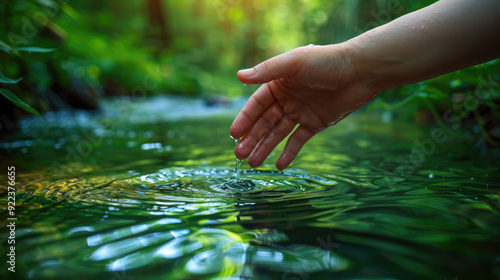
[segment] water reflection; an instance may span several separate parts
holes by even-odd
[[[457,248],[470,242],[479,242],[478,251],[467,252],[469,258],[477,258],[499,243],[491,238],[498,221],[499,211],[493,202],[498,200],[489,190],[475,187],[485,183],[479,179],[466,186],[464,179],[451,188],[440,181],[429,182],[426,174],[404,178],[372,177],[370,182],[352,184],[350,180],[335,174],[320,176],[298,169],[287,172],[256,170],[246,170],[241,180],[236,181],[229,168],[167,168],[151,174],[127,176],[106,182],[104,178],[77,179],[57,181],[47,189],[43,184],[21,188],[26,194],[20,196],[22,203],[43,207],[51,215],[32,217],[34,231],[23,230],[18,234],[23,243],[37,245],[36,249],[24,248],[23,260],[32,265],[30,275],[43,278],[51,275],[57,270],[71,275],[71,266],[82,262],[88,265],[94,263],[110,272],[123,272],[152,276],[151,267],[165,266],[174,269],[175,273],[165,272],[172,279],[185,279],[193,275],[204,275],[221,279],[237,276],[252,278],[262,272],[277,273],[284,279],[299,279],[323,272],[349,275],[358,264],[361,252],[371,252],[365,257],[376,264],[386,262],[423,277],[430,273],[425,267],[433,267],[437,262],[453,268],[453,252],[442,248]],[[86,215],[89,220],[64,219]],[[58,245],[62,238],[67,238],[64,248]],[[78,256],[72,256],[68,249],[79,251]],[[447,277],[446,272],[434,271],[436,275]],[[65,203],[64,213],[60,212],[59,203]],[[402,275],[398,268],[389,275]],[[53,257],[70,259],[55,261]],[[383,256],[377,256],[377,251],[384,252]]]
[[[16,249],[19,278],[42,279],[64,278],[127,279],[330,279],[335,277],[347,279],[381,278],[414,279],[493,278],[500,274],[498,258],[500,254],[500,194],[497,158],[471,154],[466,145],[436,147],[436,152],[411,173],[403,176],[394,171],[401,156],[410,151],[413,141],[426,133],[407,124],[387,124],[365,119],[352,119],[313,139],[292,167],[278,173],[271,164],[251,171],[243,163],[240,179],[234,178],[234,143],[226,136],[231,117],[176,120],[138,104],[139,109],[123,120],[113,112],[108,116],[79,113],[55,113],[47,118],[46,126],[41,121],[23,122],[20,134],[0,141],[0,147],[5,154],[0,160],[21,170],[16,178],[16,214],[20,223],[16,230]],[[66,153],[91,138],[93,144],[89,156],[81,157]],[[112,128],[103,126],[101,121],[107,118],[115,122]],[[275,160],[279,153],[273,153],[268,162]]]
[[[293,270],[307,273],[326,270],[335,271],[346,269],[348,265],[347,260],[332,251],[308,245],[274,246],[269,240],[276,242],[287,240],[286,236],[281,233],[258,231],[234,233],[227,230],[214,228],[202,228],[191,234],[188,230],[168,232],[157,236],[150,236],[155,242],[159,242],[157,238],[170,240],[160,247],[146,253],[142,252],[130,253],[149,244],[146,238],[142,239],[128,240],[129,248],[124,240],[103,246],[96,250],[90,258],[96,260],[112,257],[120,257],[109,264],[109,270],[118,271],[133,269],[144,266],[162,259],[172,260],[186,257],[190,258],[185,264],[186,276],[190,274],[214,274],[222,277],[231,276],[242,276],[249,277],[253,275],[252,270],[258,267],[284,272]],[[264,239],[259,237],[265,235]]]

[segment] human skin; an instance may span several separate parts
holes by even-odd
[[[429,79],[443,74],[498,58],[500,54],[500,0],[441,0],[429,6],[396,19],[389,23],[366,32],[348,41],[335,45],[301,47],[267,60],[250,69],[240,70],[236,76],[245,84],[262,84],[249,99],[235,119],[230,129],[230,135],[239,141],[235,149],[235,155],[240,159],[248,158],[248,164],[252,167],[260,166],[276,146],[292,132],[275,165],[281,171],[293,161],[305,143],[316,134],[328,127],[332,126],[385,90]]]

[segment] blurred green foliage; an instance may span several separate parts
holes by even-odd
[[[130,1],[104,0],[75,1],[55,0],[26,0],[14,1],[0,0],[0,56],[2,60],[0,72],[12,79],[25,78],[18,83],[0,86],[10,91],[32,106],[43,111],[68,107],[91,109],[97,106],[90,100],[100,96],[149,95],[164,93],[191,95],[212,94],[236,97],[254,92],[255,87],[243,87],[235,77],[238,69],[250,67],[270,57],[302,45],[338,43],[434,2],[430,0],[419,1],[411,0],[277,0],[273,1],[257,0],[248,1],[240,0],[134,0]],[[454,105],[456,101],[473,98],[477,104],[465,110],[470,114],[486,105],[498,118],[498,87],[500,63],[492,62],[456,72],[435,79],[388,91],[376,99],[371,108],[392,109],[397,114],[415,117],[415,112],[431,109],[438,123],[442,109]],[[54,48],[53,53],[25,52],[12,56],[4,50],[23,47]],[[479,98],[476,90],[484,92]],[[478,124],[485,121],[477,118]]]
[[[238,69],[252,66],[270,57],[302,45],[340,42],[401,15],[415,7],[403,3],[395,5],[390,1],[366,1],[326,0],[296,1],[277,0],[272,2],[261,0],[246,1],[240,0],[188,0],[184,1],[140,0],[123,2],[114,0],[71,1],[55,0],[28,0],[11,2],[2,0],[0,4],[2,15],[0,37],[2,41],[13,47],[32,45],[57,48],[57,52],[50,54],[49,60],[55,69],[47,69],[47,56],[24,58],[30,69],[22,69],[17,65],[2,65],[3,71],[22,76],[33,75],[36,81],[49,86],[56,79],[67,88],[72,78],[78,79],[98,94],[128,95],[134,87],[143,85],[145,78],[153,72],[161,73],[161,79],[155,79],[155,85],[151,91],[185,94],[214,93],[238,96],[244,93],[251,94],[252,88],[244,89],[234,76]]]

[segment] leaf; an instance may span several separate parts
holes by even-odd
[[[446,99],[447,97],[447,95],[442,91],[437,88],[432,86],[425,85],[421,87],[420,87],[417,92],[416,94],[418,97],[425,98],[430,98],[439,100]]]
[[[51,48],[47,48],[33,47],[20,47],[13,50],[19,51],[23,51],[31,53],[43,53],[52,52],[56,49]]]
[[[23,51],[31,53],[43,53],[52,52],[56,50],[54,48],[50,48],[30,47],[23,47],[13,48],[10,46],[5,42],[1,40],[0,41],[0,50],[10,54],[13,52],[11,51]]]
[[[21,100],[13,93],[10,90],[6,89],[0,89],[0,94],[7,98],[9,100],[14,104],[19,107],[39,117],[41,117],[40,113],[35,109],[30,106]]]
[[[17,79],[13,79],[7,78],[0,70],[0,83],[7,84],[13,84],[17,83],[23,79],[21,78]]]
[[[67,15],[76,20],[79,20],[81,17],[79,13],[66,3],[63,1],[60,5],[61,8]]]
[[[5,52],[10,55],[11,55],[11,53],[12,47],[11,47],[6,43],[4,41],[0,40],[0,50]]]

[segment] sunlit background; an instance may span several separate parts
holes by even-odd
[[[141,1],[108,1],[104,0],[76,1],[34,0],[30,1],[0,1],[0,56],[2,60],[0,71],[7,79],[23,79],[17,83],[2,83],[2,88],[8,89],[29,105],[42,112],[64,108],[96,109],[98,97],[131,95],[147,96],[167,94],[238,97],[251,94],[256,87],[243,87],[236,78],[236,70],[250,67],[270,57],[306,44],[330,44],[340,42],[435,1],[388,0],[368,1],[357,0],[271,1],[258,0],[170,1],[155,0]],[[498,81],[498,63],[494,62],[486,69],[473,69],[461,75],[452,75],[435,83],[423,84],[445,92],[439,95],[418,86],[410,86],[378,98],[387,103],[400,101],[416,92],[423,92],[431,103],[437,105],[449,99],[451,89],[477,86],[480,82],[470,79],[471,75],[496,73],[494,78]],[[13,123],[22,112],[2,102],[2,130],[13,129]],[[418,102],[409,102],[411,112],[428,106]]]

